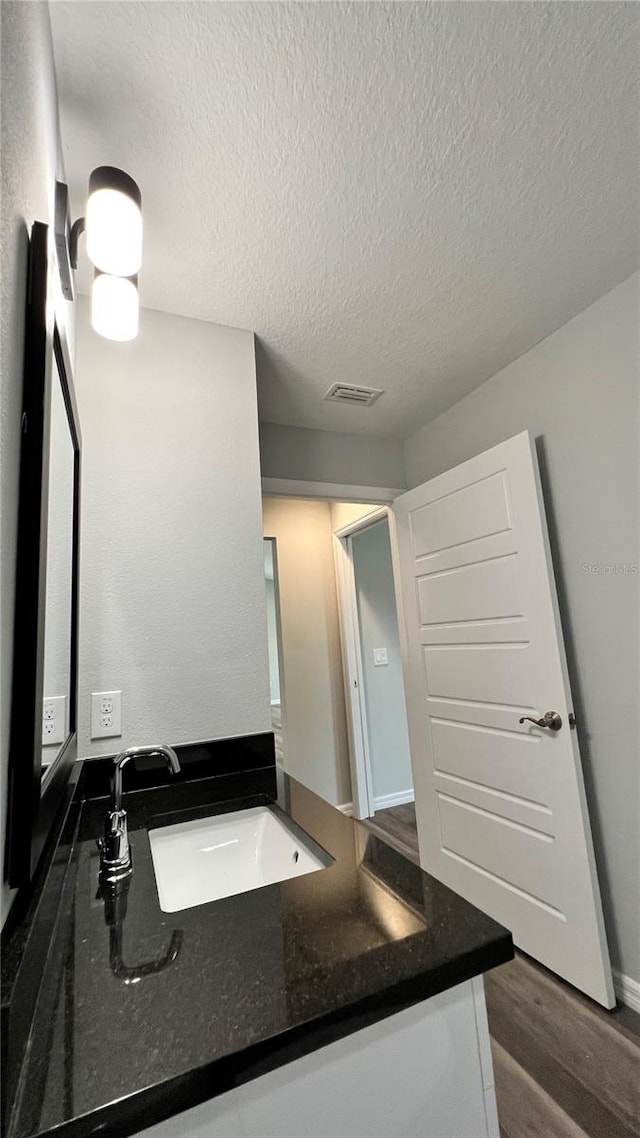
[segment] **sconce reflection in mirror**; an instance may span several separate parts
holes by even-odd
[[[183,939],[183,930],[173,930],[167,951],[162,957],[133,966],[126,965],[122,957],[123,926],[127,909],[127,899],[131,878],[111,884],[100,884],[98,896],[104,900],[105,923],[109,928],[109,963],[114,976],[125,984],[135,984],[145,977],[161,972],[175,962],[181,950]]]

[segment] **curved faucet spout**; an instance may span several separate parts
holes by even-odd
[[[181,768],[180,762],[174,748],[164,744],[152,746],[144,746],[128,748],[115,757],[113,771],[111,779],[111,812],[118,812],[122,811],[122,795],[123,791],[122,772],[125,765],[132,759],[143,756],[150,757],[157,755],[163,756],[171,773],[176,774],[180,772]]]
[[[104,836],[101,842],[100,882],[112,884],[127,878],[133,873],[127,826],[127,813],[122,807],[122,771],[130,760],[140,756],[149,757],[160,755],[164,758],[171,773],[176,774],[180,772],[180,762],[174,749],[167,744],[127,748],[115,758],[111,780],[111,798],[110,807],[105,819]]]

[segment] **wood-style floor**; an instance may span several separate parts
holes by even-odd
[[[377,833],[411,860],[418,863],[418,845],[415,807],[414,803],[410,803],[375,812],[373,818],[366,820],[366,825],[373,831]]]
[[[497,1103],[502,1138],[640,1138],[640,1016],[624,1007],[610,1014],[531,960],[519,953],[515,960],[488,973],[484,978],[495,1072]],[[406,805],[378,812],[366,824],[417,863],[418,848],[414,806]]]

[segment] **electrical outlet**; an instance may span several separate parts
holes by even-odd
[[[91,738],[119,737],[122,733],[122,695],[121,691],[91,693]]]
[[[373,651],[374,661],[373,659],[374,666],[384,666],[388,665],[388,652],[387,648],[375,648]]]
[[[63,743],[67,736],[66,696],[53,696],[44,698],[43,705],[42,746],[48,746]]]

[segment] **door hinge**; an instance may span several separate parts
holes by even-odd
[[[571,712],[568,717],[569,726],[572,730],[576,728],[577,724],[575,715]]]

